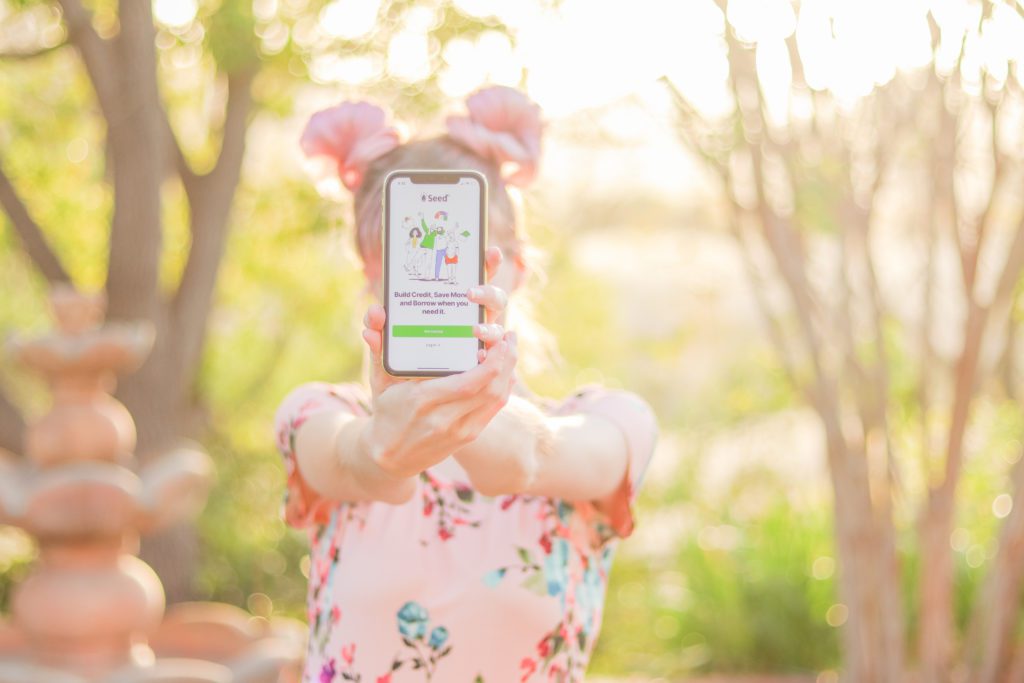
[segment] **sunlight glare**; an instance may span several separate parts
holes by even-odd
[[[784,39],[793,33],[796,25],[796,18],[792,6],[788,0],[729,0],[727,7],[728,22],[735,28],[739,40],[749,43],[757,43],[763,40]]]
[[[543,107],[554,114],[562,114],[604,104],[631,93],[665,73],[669,66],[690,56],[687,37],[707,16],[706,10],[696,8],[711,3],[700,1],[681,3],[640,0],[630,4],[628,12],[624,12],[621,3],[604,0],[566,0],[556,11],[552,10],[519,35],[518,47],[528,73],[528,91]]]
[[[522,70],[520,58],[515,54],[508,36],[497,31],[485,31],[474,41],[464,38],[454,38],[446,44],[443,54],[443,58],[447,66],[443,69],[439,77],[439,84],[443,92],[452,97],[462,97],[486,83],[505,85],[514,87],[520,85]]]
[[[351,40],[361,37],[372,31],[376,23],[380,6],[380,0],[334,0],[322,9],[319,19],[319,29],[332,37]]]
[[[153,13],[156,20],[163,25],[174,28],[185,27],[195,19],[198,9],[197,0],[153,0]]]
[[[998,5],[979,33],[980,6],[971,0],[860,0],[856,2],[829,0],[728,0],[727,18],[712,0],[634,0],[627,13],[615,0],[568,0],[555,4],[538,1],[454,0],[459,11],[486,20],[492,17],[507,24],[507,30],[486,30],[479,34],[454,37],[444,45],[437,85],[448,97],[459,98],[488,83],[520,86],[525,71],[527,92],[554,118],[640,94],[664,75],[702,116],[714,119],[730,115],[734,107],[728,76],[725,20],[740,40],[754,47],[757,76],[765,96],[769,123],[783,127],[791,116],[804,119],[811,113],[807,94],[793,89],[793,71],[787,39],[795,41],[805,81],[812,90],[829,91],[843,108],[852,106],[900,72],[925,68],[934,60],[937,71],[947,74],[959,64],[968,89],[986,72],[997,89],[1011,75],[1024,79],[1024,20],[1010,8]],[[386,51],[387,72],[410,83],[429,76],[433,46],[429,35],[440,16],[433,8],[413,5],[405,14]],[[368,34],[377,22],[381,0],[332,0],[319,15],[319,29],[332,37],[350,38]],[[383,63],[337,56],[316,63],[317,80],[360,84],[379,76]],[[927,13],[932,11],[941,37],[933,56]],[[157,6],[181,8],[174,0],[155,0]],[[963,60],[958,54],[966,42]]]
[[[701,115],[710,119],[723,118],[732,112],[734,104],[728,85],[729,66],[727,59],[727,47],[724,36],[725,18],[717,6],[709,0],[686,5],[686,21],[677,22],[666,28],[666,32],[676,32],[676,37],[668,58],[663,62],[663,73]]]
[[[769,39],[765,38],[759,41],[756,48],[756,67],[758,78],[764,95],[769,123],[777,127],[785,127],[789,118],[789,104],[792,81],[792,68],[784,40],[780,38]]]
[[[429,76],[430,72],[428,36],[424,33],[406,28],[395,34],[388,45],[387,64],[388,72],[397,78],[410,82],[422,80]]]
[[[310,74],[314,81],[325,83],[339,83],[351,85],[358,85],[366,83],[380,76],[382,69],[381,60],[374,55],[354,55],[343,57],[332,53],[317,56],[310,64]]]

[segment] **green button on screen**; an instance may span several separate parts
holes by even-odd
[[[430,326],[412,325],[395,325],[391,327],[393,337],[436,338],[466,338],[473,337],[473,325],[434,325]]]

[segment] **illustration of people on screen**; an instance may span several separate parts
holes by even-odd
[[[444,261],[447,271],[447,278],[446,280],[448,284],[457,284],[460,242],[471,233],[467,231],[460,231],[458,223],[456,223],[455,230],[448,237]]]
[[[419,276],[420,272],[420,246],[423,236],[422,230],[418,227],[411,216],[407,216],[403,221],[403,231],[408,231],[408,237],[405,247],[406,256],[404,264],[405,271],[411,276]]]
[[[420,279],[430,279],[430,267],[433,262],[435,247],[435,242],[437,234],[436,228],[429,227],[421,211],[419,217],[423,232],[423,236],[420,242],[419,247],[417,274]]]
[[[433,279],[438,281],[442,280],[442,268],[445,262],[445,256],[450,240],[449,236],[443,226],[438,226],[437,231],[437,235],[435,239],[435,252],[434,275]]]
[[[445,254],[449,240],[444,225],[448,219],[448,213],[442,210],[435,213],[434,219],[435,221],[434,227],[436,235],[433,246],[435,251],[434,272],[434,280],[441,280],[441,269],[444,262]]]

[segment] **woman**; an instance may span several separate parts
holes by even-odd
[[[414,224],[411,217],[405,217],[403,228],[408,229],[409,239],[406,245],[406,257],[404,266],[407,273],[411,276],[418,276],[419,274],[417,259],[419,254],[419,247],[423,234],[421,230]]]
[[[656,424],[647,405],[633,394],[590,387],[559,403],[534,398],[516,379],[518,336],[504,327],[507,292],[516,292],[527,276],[523,241],[507,186],[530,182],[540,154],[540,110],[522,94],[509,88],[488,88],[469,97],[466,116],[449,117],[445,136],[401,144],[383,111],[367,103],[346,103],[313,115],[302,138],[305,153],[336,158],[341,179],[354,194],[356,241],[371,292],[379,291],[381,272],[381,194],[384,175],[399,168],[471,168],[485,173],[489,186],[489,248],[484,256],[489,284],[468,289],[468,298],[486,307],[488,321],[474,330],[485,346],[478,367],[444,378],[402,381],[385,374],[380,361],[385,312],[379,304],[369,306],[364,322],[370,385],[312,383],[297,388],[284,400],[277,414],[276,437],[288,471],[285,517],[292,526],[309,528],[312,543],[308,599],[310,638],[304,681],[438,682],[581,681],[598,633],[610,563],[615,546],[633,529],[632,505],[655,440]]]
[[[458,224],[455,230],[448,238],[444,261],[447,272],[446,282],[449,284],[456,284],[456,280],[459,258],[459,245],[460,237],[458,233]]]

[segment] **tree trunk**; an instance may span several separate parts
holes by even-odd
[[[953,658],[955,626],[953,620],[953,562],[950,538],[952,527],[952,505],[944,499],[939,499],[933,493],[929,500],[928,511],[920,527],[921,554],[920,625],[918,631],[918,648],[920,660],[922,683],[942,683],[950,680],[950,670]]]
[[[998,553],[975,605],[967,647],[967,660],[972,669],[970,679],[975,683],[997,683],[1020,679],[1011,677],[1014,656],[1021,595],[1021,583],[1024,572],[1024,456],[1013,466],[1013,506],[1001,529]]]
[[[862,453],[853,452],[837,431],[826,426],[827,431],[832,432],[827,444],[830,476],[835,500],[836,545],[839,562],[839,586],[841,599],[848,609],[848,618],[842,629],[844,663],[843,680],[852,683],[900,683],[903,679],[902,607],[898,581],[899,573],[892,533],[886,533],[886,528],[891,528],[891,520],[881,520],[872,508],[868,485],[866,461]]]

